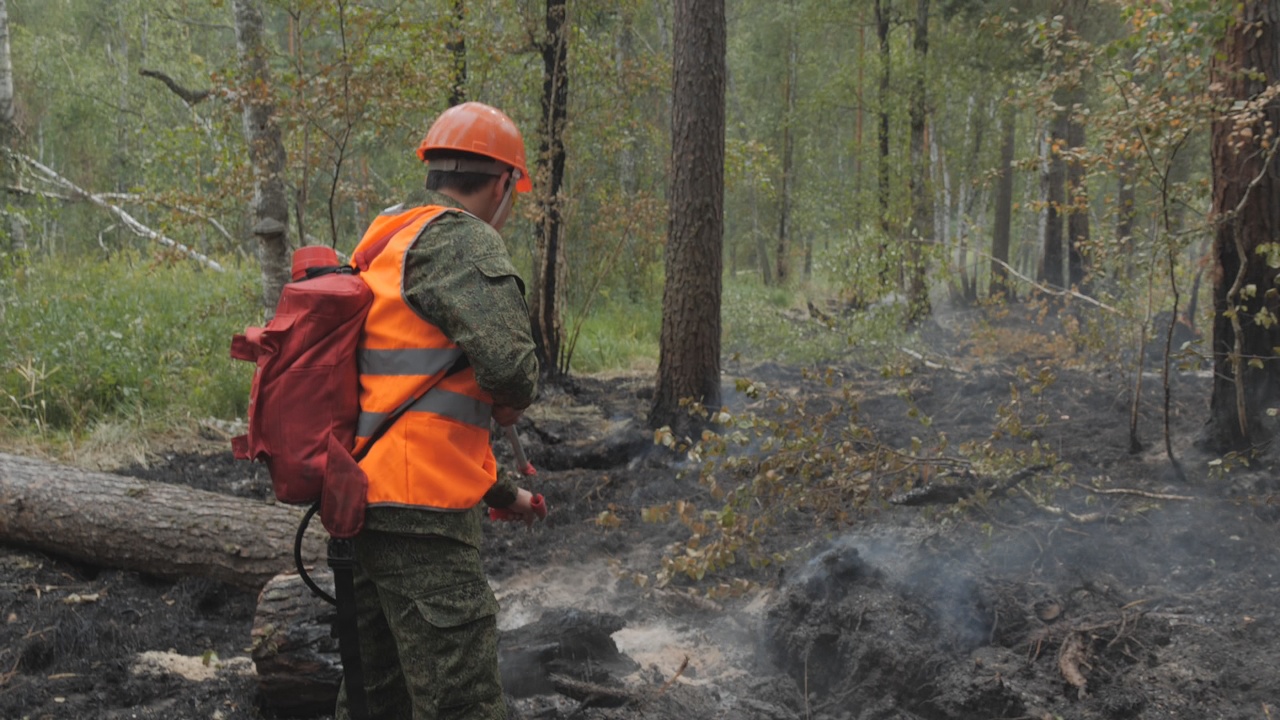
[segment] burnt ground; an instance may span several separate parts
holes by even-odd
[[[652,388],[651,377],[577,378],[565,390],[549,392],[518,426],[553,514],[538,528],[492,525],[485,546],[491,579],[502,603],[501,626],[511,632],[551,611],[578,610],[609,614],[617,647],[629,660],[591,678],[618,684],[632,700],[618,707],[544,691],[511,700],[513,718],[740,718],[744,720],[915,718],[1280,718],[1280,617],[1275,606],[1280,578],[1280,486],[1272,453],[1219,465],[1195,447],[1207,405],[1210,381],[1203,371],[1177,373],[1171,382],[1170,438],[1184,476],[1171,469],[1162,437],[1163,383],[1151,375],[1142,384],[1138,433],[1145,447],[1129,452],[1134,373],[1122,359],[1093,360],[1062,333],[1023,334],[984,323],[933,329],[928,348],[903,363],[840,367],[831,384],[794,366],[727,367],[726,401],[738,413],[796,404],[844,402],[848,412],[824,420],[833,426],[871,428],[882,445],[910,451],[914,436],[937,457],[961,458],[961,448],[989,448],[994,459],[945,476],[921,465],[869,477],[834,525],[820,509],[784,514],[762,539],[767,550],[787,553],[781,562],[754,569],[742,562],[695,584],[679,577],[665,586],[636,579],[657,572],[665,549],[690,537],[680,521],[642,522],[643,508],[682,499],[715,509],[693,463],[658,452],[641,426]],[[26,549],[0,547],[0,718],[274,718],[259,702],[248,654],[256,597],[201,578],[162,578],[75,563]],[[161,451],[122,472],[267,500],[266,474],[207,442]],[[703,591],[736,577],[751,581],[738,596],[706,597]],[[739,377],[780,393],[753,399],[733,391]],[[721,482],[751,481],[750,470],[721,475]]]

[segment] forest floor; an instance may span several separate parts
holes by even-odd
[[[929,448],[945,432],[949,458],[967,441],[1006,449],[1008,472],[998,484],[973,474],[925,477],[921,468],[879,480],[840,524],[819,524],[816,512],[794,512],[769,530],[768,548],[787,552],[785,561],[760,569],[734,566],[714,578],[738,575],[751,581],[740,596],[709,599],[688,581],[642,585],[632,579],[658,570],[663,553],[690,534],[679,521],[642,522],[644,508],[684,499],[715,510],[692,462],[673,462],[654,449],[642,421],[653,389],[651,374],[575,378],[564,391],[549,392],[518,426],[552,514],[534,529],[491,524],[484,550],[504,630],[514,630],[548,611],[578,609],[620,617],[614,643],[635,664],[601,680],[624,688],[632,700],[615,708],[551,693],[510,699],[513,718],[807,720],[1010,718],[1280,718],[1280,613],[1280,482],[1273,453],[1218,465],[1193,444],[1202,430],[1210,392],[1207,372],[1175,372],[1169,387],[1169,443],[1184,472],[1173,471],[1163,436],[1165,392],[1158,373],[1143,378],[1136,429],[1145,449],[1129,451],[1135,369],[1088,360],[1062,332],[969,314],[943,320],[926,330],[916,359],[890,373],[881,367],[841,366],[833,386],[796,368],[771,364],[726,368],[726,401],[736,412],[761,411],[775,401],[737,394],[734,381],[745,377],[797,405],[857,399],[856,420],[887,447],[909,450],[916,436]],[[259,704],[249,651],[255,596],[200,578],[165,579],[75,563],[29,550],[0,546],[0,718],[153,718],[238,720],[274,716]],[[208,439],[153,452],[143,467],[123,458],[117,471],[267,500],[266,474]],[[1034,441],[1062,464],[1017,469]]]

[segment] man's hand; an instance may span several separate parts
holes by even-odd
[[[518,489],[516,501],[506,508],[490,508],[489,517],[494,520],[517,521],[523,521],[527,526],[531,527],[535,520],[545,518],[547,514],[547,509],[542,495],[534,495],[525,489]]]
[[[523,410],[518,410],[507,406],[499,405],[494,405],[492,412],[492,417],[501,427],[507,427],[515,425],[523,415]]]

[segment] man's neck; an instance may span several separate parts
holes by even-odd
[[[451,189],[442,189],[435,191],[448,197],[456,202],[458,206],[465,210],[469,213],[483,220],[487,221],[483,213],[483,209],[475,196],[462,195]]]

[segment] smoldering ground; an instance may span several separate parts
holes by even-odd
[[[793,367],[735,368],[731,379],[748,378],[824,409],[849,385],[858,415],[886,445],[901,449],[944,432],[952,442],[1008,442],[1011,449],[1039,442],[1063,463],[999,494],[968,493],[960,504],[920,506],[868,502],[843,525],[820,525],[803,512],[773,526],[766,540],[789,559],[764,568],[732,567],[756,583],[743,597],[708,600],[685,578],[655,588],[653,574],[672,545],[689,540],[689,529],[677,521],[644,522],[643,508],[679,499],[717,508],[687,458],[679,467],[632,455],[652,384],[643,378],[578,379],[574,387],[529,414],[519,429],[553,513],[538,529],[492,526],[486,536],[485,561],[502,604],[501,627],[512,632],[557,611],[601,612],[622,623],[609,637],[630,664],[610,667],[597,680],[623,691],[618,705],[556,692],[513,699],[514,716],[532,718],[714,718],[752,720],[866,720],[882,718],[1263,718],[1275,713],[1280,683],[1272,669],[1280,642],[1275,609],[1279,508],[1273,458],[1265,455],[1214,473],[1192,446],[1207,395],[1207,380],[1192,375],[1175,385],[1171,422],[1188,482],[1172,480],[1160,441],[1162,387],[1148,382],[1142,389],[1139,430],[1151,451],[1130,455],[1128,444],[1132,382],[1116,368],[1053,366],[1054,378],[1033,395],[1027,390],[1042,368],[1034,352],[978,360],[934,352],[896,376],[871,367],[840,367],[834,387]],[[255,597],[198,578],[166,579],[80,565],[17,548],[4,548],[0,567],[0,718],[141,718],[246,720],[273,716],[257,700],[254,679],[237,660],[247,657]],[[252,497],[256,469],[210,444],[196,452],[157,453],[131,473]],[[214,670],[213,680],[191,680],[175,670],[138,670],[143,653],[171,651]],[[1023,437],[992,439],[994,427],[1016,410],[1028,422]],[[731,399],[739,413],[756,400]],[[933,477],[928,482],[961,483],[968,479]],[[596,459],[575,465],[578,452]],[[838,421],[849,426],[852,406]]]

